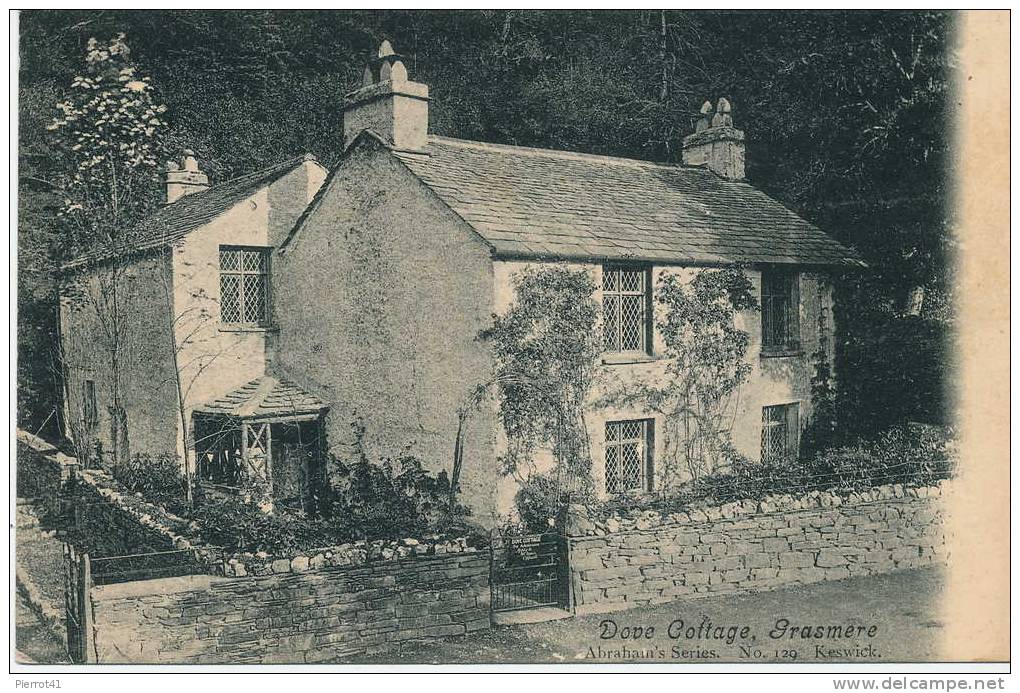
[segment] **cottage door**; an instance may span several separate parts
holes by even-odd
[[[283,506],[298,509],[306,510],[310,493],[310,477],[314,464],[318,442],[314,427],[305,422],[286,422],[273,425],[273,478],[274,502]]]

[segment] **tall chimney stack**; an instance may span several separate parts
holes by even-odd
[[[743,180],[745,172],[745,155],[744,132],[734,127],[731,114],[732,108],[728,100],[721,97],[714,108],[709,100],[702,105],[694,133],[684,138],[682,148],[683,163],[693,165],[706,165],[711,170],[722,177],[732,180]]]
[[[363,86],[347,95],[344,104],[344,143],[345,149],[363,130],[370,129],[396,149],[407,150],[423,150],[427,142],[429,89],[427,85],[409,80],[406,68],[401,57],[395,53],[389,41],[384,40],[379,48],[377,57],[366,66],[363,77]]]
[[[165,203],[170,204],[184,196],[209,189],[208,176],[199,167],[198,162],[192,150],[185,149],[180,163],[171,162],[164,175],[165,189]]]

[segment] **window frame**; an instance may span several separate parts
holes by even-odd
[[[800,316],[800,273],[793,269],[777,268],[772,267],[761,270],[759,295],[761,308],[761,351],[763,355],[795,355],[801,353]],[[778,297],[785,301],[785,310],[783,316],[784,325],[781,329],[783,335],[781,339],[777,338],[779,331],[775,326],[773,304]],[[785,283],[782,293],[773,290],[780,281]]]
[[[652,267],[646,264],[626,263],[606,263],[602,265],[601,290],[602,311],[606,312],[606,295],[618,297],[616,316],[615,340],[612,349],[608,343],[605,317],[603,317],[603,326],[602,346],[603,354],[646,358],[654,355],[652,313]],[[622,317],[623,313],[623,296],[642,296],[639,336],[642,342],[637,349],[623,349]],[[640,292],[623,290],[622,272],[640,273],[642,286]],[[619,273],[616,291],[606,290],[606,275],[613,272]]]
[[[629,419],[605,421],[604,428],[605,437],[603,455],[603,484],[606,495],[613,496],[633,491],[650,492],[654,489],[654,437],[655,421],[652,417],[642,419]],[[611,489],[609,457],[611,448],[618,449],[618,460],[622,460],[622,451],[625,445],[639,444],[640,467],[637,487]],[[623,427],[627,424],[640,424],[640,435],[630,438],[623,438]],[[609,429],[612,425],[620,428],[620,434],[616,441],[610,441]],[[622,468],[622,461],[617,463]]]
[[[792,461],[799,455],[800,433],[800,401],[762,406],[762,418],[760,462],[775,464]],[[773,435],[766,432],[779,427],[783,429],[783,449],[782,454],[778,456],[766,455],[766,448],[771,449]],[[769,416],[774,412],[781,412],[780,417],[773,418]],[[769,440],[768,447],[766,441],[767,436]]]
[[[229,329],[266,329],[271,327],[271,274],[272,246],[251,246],[231,244],[220,244],[217,250],[218,269],[220,324]],[[243,278],[247,276],[263,276],[263,303],[260,320],[253,322],[243,320],[247,303]],[[226,321],[223,312],[224,298],[223,279],[225,275],[238,276],[238,314],[241,320],[235,321]],[[243,252],[258,252],[263,258],[263,271],[259,272],[243,269]],[[224,252],[237,252],[242,254],[239,258],[238,269],[224,269],[223,256]]]

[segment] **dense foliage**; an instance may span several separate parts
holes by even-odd
[[[344,531],[337,531],[335,524],[326,519],[306,516],[284,511],[268,514],[264,512],[254,502],[240,502],[236,497],[208,498],[188,514],[197,524],[197,528],[203,540],[231,551],[285,553],[297,550],[326,547],[349,540],[350,536]]]
[[[522,532],[537,533],[549,531],[555,524],[566,504],[559,480],[547,474],[533,473],[518,483],[519,487],[514,498],[514,504],[518,515],[513,521],[505,522],[500,529],[505,532],[513,532],[518,527]]]
[[[597,327],[599,312],[594,296],[596,287],[589,271],[556,264],[525,268],[513,276],[514,301],[503,314],[494,316],[493,325],[481,334],[492,345],[496,367],[495,380],[500,417],[507,443],[506,450],[499,459],[501,472],[523,483],[540,474],[549,476],[549,482],[534,481],[546,487],[551,483],[562,493],[569,493],[579,498],[589,496],[593,490],[591,449],[585,414],[596,373],[596,359],[602,349]],[[550,449],[554,463],[553,470],[542,470],[535,454]]]
[[[405,453],[396,459],[374,464],[363,458],[347,462],[337,461],[334,466],[337,471],[331,493],[332,497],[329,513],[335,525],[354,539],[417,537],[433,534],[466,531],[463,522],[467,509],[455,503],[451,505],[450,483],[445,470],[433,476],[424,469],[420,460]]]
[[[466,524],[467,509],[450,503],[450,486],[444,471],[434,476],[425,471],[420,460],[407,455],[375,465],[362,457],[349,462],[334,460],[331,467],[340,470],[339,482],[331,488],[323,508],[319,512],[303,513],[281,508],[270,514],[259,507],[258,496],[247,499],[223,494],[198,495],[194,507],[187,503],[179,461],[170,456],[135,455],[128,463],[113,467],[112,474],[128,491],[141,494],[145,499],[195,523],[195,528],[204,540],[229,550],[279,552],[319,548],[359,540],[418,538],[431,535],[462,536],[474,534],[476,530]]]
[[[951,432],[932,426],[897,426],[867,440],[818,452],[815,456],[776,464],[740,462],[727,471],[698,478],[678,489],[667,497],[621,498],[607,504],[606,509],[620,511],[644,508],[672,511],[692,507],[701,507],[748,499],[761,499],[770,495],[798,495],[819,489],[845,493],[891,484],[926,486],[953,475],[956,465],[956,448]]]
[[[704,99],[725,96],[734,104],[734,122],[747,133],[748,180],[862,253],[871,268],[840,279],[836,373],[854,374],[837,382],[852,389],[839,396],[840,419],[850,434],[873,433],[901,420],[944,418],[945,346],[951,318],[949,255],[954,245],[946,206],[953,53],[948,44],[953,24],[951,13],[926,11],[737,12],[733,11],[552,11],[490,10],[463,12],[180,11],[64,10],[23,12],[20,16],[19,150],[19,336],[21,353],[34,356],[19,359],[19,421],[36,429],[61,408],[51,360],[40,357],[54,341],[53,271],[62,243],[54,221],[63,199],[47,183],[63,163],[45,128],[53,119],[53,106],[67,96],[90,37],[104,41],[125,32],[135,62],[151,75],[165,105],[169,146],[195,149],[214,180],[222,180],[309,150],[330,163],[341,154],[341,95],[359,84],[365,57],[385,36],[405,55],[411,76],[432,86],[431,129],[440,135],[676,161],[682,136],[692,131],[696,108]]]
[[[147,500],[162,506],[172,513],[180,514],[186,511],[187,506],[186,501],[185,482],[181,472],[181,464],[175,456],[164,454],[153,456],[146,453],[135,455],[125,462],[113,465],[111,469],[111,475],[129,491],[142,494]]]

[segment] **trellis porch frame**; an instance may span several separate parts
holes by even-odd
[[[196,408],[193,414],[194,441],[199,479],[208,490],[237,494],[243,486],[259,486],[266,492],[261,505],[269,512],[280,498],[274,487],[274,428],[282,439],[288,427],[296,427],[298,434],[298,448],[312,449],[312,468],[305,472],[306,485],[312,484],[320,476],[324,463],[323,418],[329,409],[322,401],[292,383],[264,375],[211,402]],[[306,509],[307,489],[301,489],[301,509]],[[302,441],[301,429],[310,430],[308,441]],[[212,474],[208,465],[218,465],[219,474]],[[289,461],[281,457],[283,463]]]

